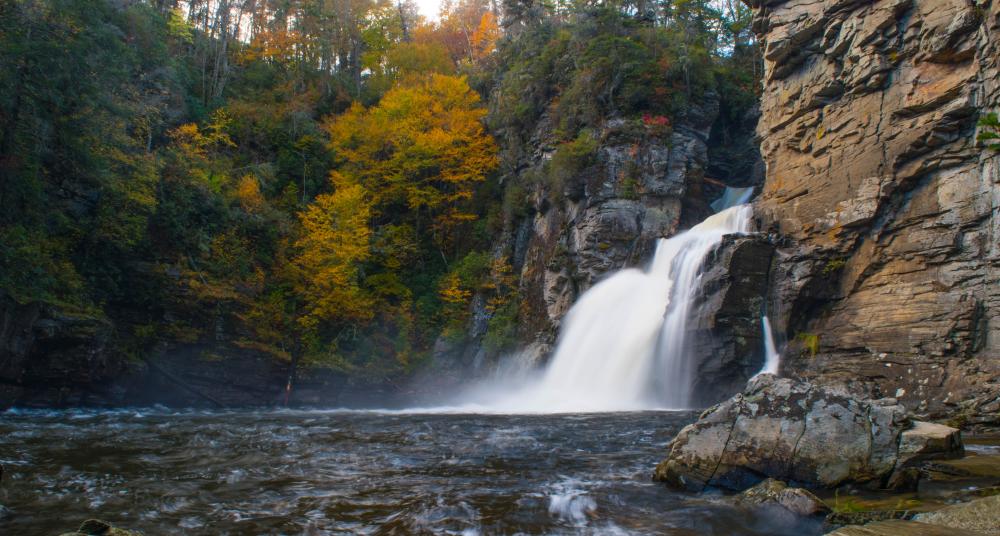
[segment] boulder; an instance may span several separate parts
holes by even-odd
[[[961,441],[940,439],[944,431],[931,427],[918,428],[910,437],[907,449],[900,457],[900,439],[911,425],[904,408],[891,399],[879,400],[860,399],[836,389],[766,374],[753,378],[743,392],[703,413],[697,421],[681,430],[668,447],[668,457],[656,469],[654,478],[679,488],[700,492],[707,487],[743,490],[769,477],[807,486],[830,488],[849,483],[866,483],[878,487],[884,486],[897,467],[901,467],[918,457],[953,457]],[[933,454],[935,442],[944,450]]]
[[[899,459],[899,466],[912,464],[920,461],[953,458],[960,458],[965,453],[961,438],[961,433],[958,429],[939,424],[919,421],[914,421],[909,429],[902,432],[898,451]]]
[[[896,468],[889,481],[887,487],[898,490],[909,489],[916,489],[923,470],[920,466],[922,462],[929,460],[939,460],[959,458],[964,454],[964,449],[961,439],[961,435],[958,429],[939,424],[920,421],[914,421],[909,429],[901,433]]]
[[[788,487],[784,482],[769,478],[753,487],[748,489],[738,496],[738,502],[745,505],[760,506],[778,505],[799,516],[807,517],[827,515],[831,510],[823,501],[807,490],[799,488]]]

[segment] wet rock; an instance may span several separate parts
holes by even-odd
[[[993,536],[1000,536],[1000,494],[989,497],[978,499],[969,502],[946,507],[937,511],[919,514],[913,520],[924,523],[957,529],[976,531]]]
[[[981,480],[975,484],[981,485],[1000,481],[1000,456],[994,455],[971,455],[963,458],[928,462],[922,465],[921,469],[933,480],[946,481],[964,480],[969,478]]]
[[[896,520],[890,520],[871,523],[861,526],[856,525],[843,527],[827,534],[827,536],[985,536],[983,533],[910,521]]]
[[[521,328],[536,341],[551,342],[562,318],[579,296],[608,273],[626,267],[640,265],[652,256],[657,239],[671,236],[711,214],[703,187],[708,158],[707,147],[711,126],[719,114],[718,95],[705,94],[689,108],[684,118],[667,131],[653,131],[640,120],[610,117],[606,119],[598,130],[593,164],[574,173],[558,191],[547,191],[554,186],[548,180],[533,180],[527,196],[535,210],[511,226],[519,235],[512,249],[513,264],[520,273],[520,292],[525,302]],[[524,152],[516,167],[518,176],[543,179],[549,175],[553,150],[561,141],[544,116],[535,127],[530,150]]]
[[[691,311],[687,339],[692,362],[698,364],[694,388],[696,406],[703,407],[719,402],[740,391],[749,379],[761,369],[765,359],[762,322],[768,285],[768,276],[774,248],[766,237],[758,235],[729,235],[705,260],[705,271],[701,277],[701,288]]]
[[[961,432],[957,429],[944,425],[920,421],[914,421],[909,429],[902,432],[898,452],[900,465],[926,460],[933,460],[953,458],[959,458],[964,454],[964,450],[961,438]]]
[[[892,510],[874,509],[872,510],[846,511],[837,511],[830,514],[826,517],[825,522],[827,526],[840,526],[865,525],[882,521],[903,520],[911,515],[908,511],[902,510]]]
[[[830,512],[830,508],[820,499],[806,489],[788,487],[784,482],[769,478],[742,493],[738,498],[739,502],[746,505],[762,506],[773,505],[778,505],[799,516],[808,517],[824,515]]]
[[[92,519],[84,521],[76,532],[66,533],[60,536],[79,536],[83,535],[90,536],[142,536],[141,533],[127,530],[115,527],[108,523],[97,519]]]
[[[710,486],[738,490],[744,489],[768,477],[777,478],[807,486],[832,488],[847,483],[866,483],[879,488],[886,483],[901,460],[903,465],[915,455],[911,448],[900,456],[899,447],[901,435],[910,425],[905,409],[893,400],[870,400],[854,398],[845,392],[805,382],[762,375],[751,379],[744,392],[704,412],[697,421],[681,430],[668,447],[668,458],[656,467],[655,478],[676,487],[698,491]],[[931,456],[931,439],[920,443],[916,437],[941,436],[941,430],[924,427],[911,436],[912,443],[925,445],[920,455]],[[946,441],[939,445],[945,449],[935,455],[953,456],[954,452],[945,448],[954,444]]]

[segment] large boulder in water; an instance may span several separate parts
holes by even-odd
[[[869,483],[883,487],[895,471],[904,469],[916,461],[961,455],[961,443],[957,430],[946,431],[934,426],[914,429],[900,450],[902,434],[913,427],[904,408],[893,400],[862,400],[838,390],[789,379],[779,379],[772,375],[760,375],[749,382],[745,391],[703,413],[698,421],[682,429],[669,446],[669,456],[656,469],[655,478],[677,487],[697,491],[710,486],[741,491],[768,477],[812,487],[833,487],[846,483]]]

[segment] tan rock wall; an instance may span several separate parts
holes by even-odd
[[[756,210],[765,227],[787,238],[773,273],[777,292],[773,309],[789,339],[786,371],[849,381],[886,396],[899,396],[911,407],[954,414],[972,397],[981,411],[1000,411],[1000,216],[1000,156],[984,151],[975,141],[978,114],[1000,108],[1000,5],[999,1],[933,0],[794,0],[757,2],[755,29],[765,45],[765,84],[759,128],[767,180]]]

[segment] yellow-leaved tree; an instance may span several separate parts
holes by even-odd
[[[370,215],[370,205],[363,187],[334,172],[332,179],[335,189],[332,193],[321,195],[299,215],[302,230],[295,244],[297,254],[293,259],[293,264],[299,273],[295,277],[298,294],[304,298],[304,310],[298,321],[308,332],[325,322],[363,322],[373,317],[372,299],[361,286],[360,266],[370,255],[369,240],[371,232],[368,223]]]
[[[494,141],[485,131],[481,122],[486,111],[464,77],[432,74],[425,76],[413,76],[385,94],[379,104],[367,109],[358,104],[327,124],[338,171],[349,180],[363,186],[370,193],[375,217],[382,223],[403,220],[414,225],[418,232],[428,219],[433,223],[434,239],[440,245],[447,244],[456,225],[474,218],[468,213],[467,202],[472,198],[474,186],[498,165],[497,148]]]

